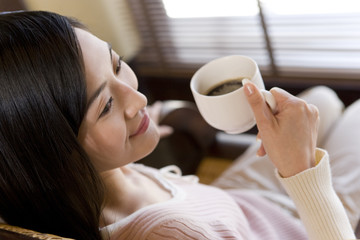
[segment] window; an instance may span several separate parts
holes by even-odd
[[[263,75],[271,77],[337,78],[345,79],[360,80],[360,2],[356,0],[300,0],[296,1],[276,0],[146,0],[133,0],[128,2],[132,6],[143,40],[143,48],[136,60],[138,67],[138,71],[158,75],[193,73],[199,66],[212,59],[226,55],[238,54],[250,56],[256,60]]]

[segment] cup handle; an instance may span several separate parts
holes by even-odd
[[[260,90],[264,97],[266,102],[271,109],[273,113],[276,113],[277,109],[277,105],[274,97],[269,91],[262,89]]]

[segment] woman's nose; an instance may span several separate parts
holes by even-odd
[[[130,119],[136,116],[139,111],[147,106],[147,98],[143,94],[132,88],[129,91],[128,99],[127,99],[125,107],[125,117],[129,119]]]

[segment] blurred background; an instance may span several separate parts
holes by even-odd
[[[135,71],[139,80],[140,90],[149,98],[149,102],[172,99],[193,101],[189,86],[190,78],[200,66],[217,57],[236,54],[250,56],[258,63],[267,89],[276,86],[283,88],[293,94],[315,85],[326,85],[335,90],[347,106],[360,97],[360,0],[177,0],[0,0],[0,11],[27,10],[48,10],[77,18],[87,25],[91,31],[105,41],[111,42],[113,47]],[[196,147],[191,141],[184,141],[186,137],[179,135],[174,135],[175,140],[177,159],[172,161],[178,166],[184,158],[196,160],[187,161],[196,164],[181,167],[185,173],[193,173],[203,155],[196,153],[202,143]],[[168,154],[166,146],[160,155]],[[218,164],[215,168],[223,168]]]
[[[347,105],[360,96],[360,2],[356,0],[229,0],[61,0],[0,0],[0,11],[7,11],[24,9],[35,10],[48,10],[75,17],[84,22],[94,34],[107,41],[111,42],[116,51],[133,67],[139,78],[141,90],[149,97],[150,101],[170,99],[192,100],[189,85],[190,78],[197,68],[212,59],[227,55],[237,54],[249,56],[257,60],[267,88],[279,86],[295,94],[308,87],[321,84],[333,87]]]

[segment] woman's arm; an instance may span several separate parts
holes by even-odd
[[[319,120],[317,108],[294,96],[281,89],[277,88],[272,89],[271,91],[277,103],[277,111],[274,115],[263,99],[262,95],[254,84],[250,82],[244,82],[245,93],[248,101],[254,113],[259,131],[258,136],[262,141],[262,145],[258,151],[258,155],[262,156],[267,154],[272,162],[278,170],[279,177],[290,195],[296,204],[300,215],[309,235],[310,239],[355,239],[351,226],[341,203],[332,186],[327,154],[321,154],[321,150],[316,150],[316,143]]]
[[[322,239],[326,240],[351,239],[355,239],[355,237],[350,223],[343,206],[335,192],[332,186],[328,152],[318,149],[316,152],[316,161],[318,164],[314,167],[306,170],[294,176],[287,178],[283,178],[278,174],[278,178],[295,204],[299,213],[301,219],[308,233],[309,239]]]

